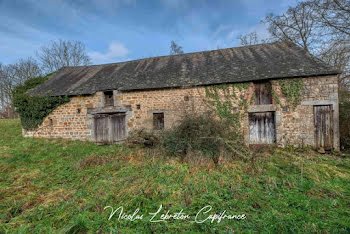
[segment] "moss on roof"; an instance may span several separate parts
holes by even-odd
[[[31,91],[32,94],[48,94],[52,96],[57,96],[66,95],[70,96],[77,95],[92,94],[98,91],[109,90],[119,90],[123,91],[153,89],[184,87],[228,83],[233,83],[255,81],[269,79],[303,77],[338,74],[339,72],[335,70],[318,59],[310,55],[303,49],[295,45],[279,43],[269,43],[249,46],[223,49],[176,55],[156,57],[111,64],[73,67],[65,67],[57,71],[47,82]]]

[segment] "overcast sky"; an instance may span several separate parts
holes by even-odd
[[[55,39],[78,40],[83,42],[94,64],[108,63],[169,54],[170,41],[173,40],[183,47],[185,52],[190,52],[238,46],[239,42],[237,38],[240,34],[256,31],[263,36],[267,35],[265,27],[260,22],[269,12],[280,13],[286,10],[289,5],[295,5],[296,0],[141,0],[20,0],[0,0],[0,62],[7,64],[29,56],[35,57],[35,52],[42,46]]]

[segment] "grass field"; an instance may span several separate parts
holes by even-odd
[[[321,155],[311,151],[297,152],[290,150],[273,149],[266,156],[261,156],[252,163],[239,160],[217,166],[210,164],[182,163],[172,158],[156,156],[148,150],[136,148],[127,148],[122,145],[98,146],[91,143],[58,139],[54,140],[22,138],[19,120],[0,120],[0,233],[96,233],[129,233],[201,232],[222,233],[245,232],[307,232],[350,233],[350,158],[331,155]],[[208,214],[200,214],[200,220],[205,219],[209,214],[220,213],[225,210],[232,215],[245,214],[246,218],[242,220],[224,220],[212,223],[208,220],[201,224],[194,222],[194,218],[201,208],[211,204],[212,209]],[[157,211],[160,205],[171,214],[182,210],[191,217],[183,220],[170,219],[166,222],[150,223],[151,213]],[[133,213],[138,207],[144,219],[134,220],[118,220],[119,212],[109,220],[110,208],[103,209],[107,206],[118,207],[123,206],[126,213]]]

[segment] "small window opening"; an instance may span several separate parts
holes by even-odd
[[[106,91],[105,93],[104,91],[105,99],[105,106],[113,106],[114,104],[113,95],[113,91]]]
[[[189,101],[189,96],[184,96],[184,101]]]
[[[153,126],[155,130],[159,130],[164,129],[164,113],[153,113]]]
[[[49,125],[52,126],[53,126],[53,119],[51,118],[49,118]]]
[[[140,104],[137,104],[136,108],[137,106],[137,110],[138,109],[142,108],[140,106]]]
[[[78,115],[79,114],[81,113],[81,109],[79,107],[77,110]]]
[[[283,112],[289,112],[290,110],[289,106],[283,106],[282,109]]]

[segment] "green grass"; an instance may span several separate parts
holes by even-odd
[[[277,232],[281,233],[298,232],[302,233],[315,232],[346,233],[350,232],[350,157],[341,158],[333,155],[321,155],[311,151],[299,152],[278,149],[270,150],[268,155],[261,156],[252,163],[238,160],[216,166],[209,164],[181,163],[176,159],[160,157],[157,153],[142,149],[126,147],[122,145],[98,146],[91,143],[58,139],[57,140],[22,138],[19,120],[0,120],[0,233],[79,233],[92,232],[108,233],[193,232],[231,233],[236,232]],[[193,217],[204,206],[211,205],[217,214],[227,209],[227,214],[246,214],[246,220],[224,220],[220,222],[199,224],[192,222],[193,218],[185,221],[175,220],[159,223],[149,223],[150,212],[155,212],[161,204],[172,213],[182,210]],[[117,215],[108,221],[110,210],[104,210],[104,206],[122,207],[129,213],[140,207],[140,214],[144,214],[144,220],[118,222]]]

